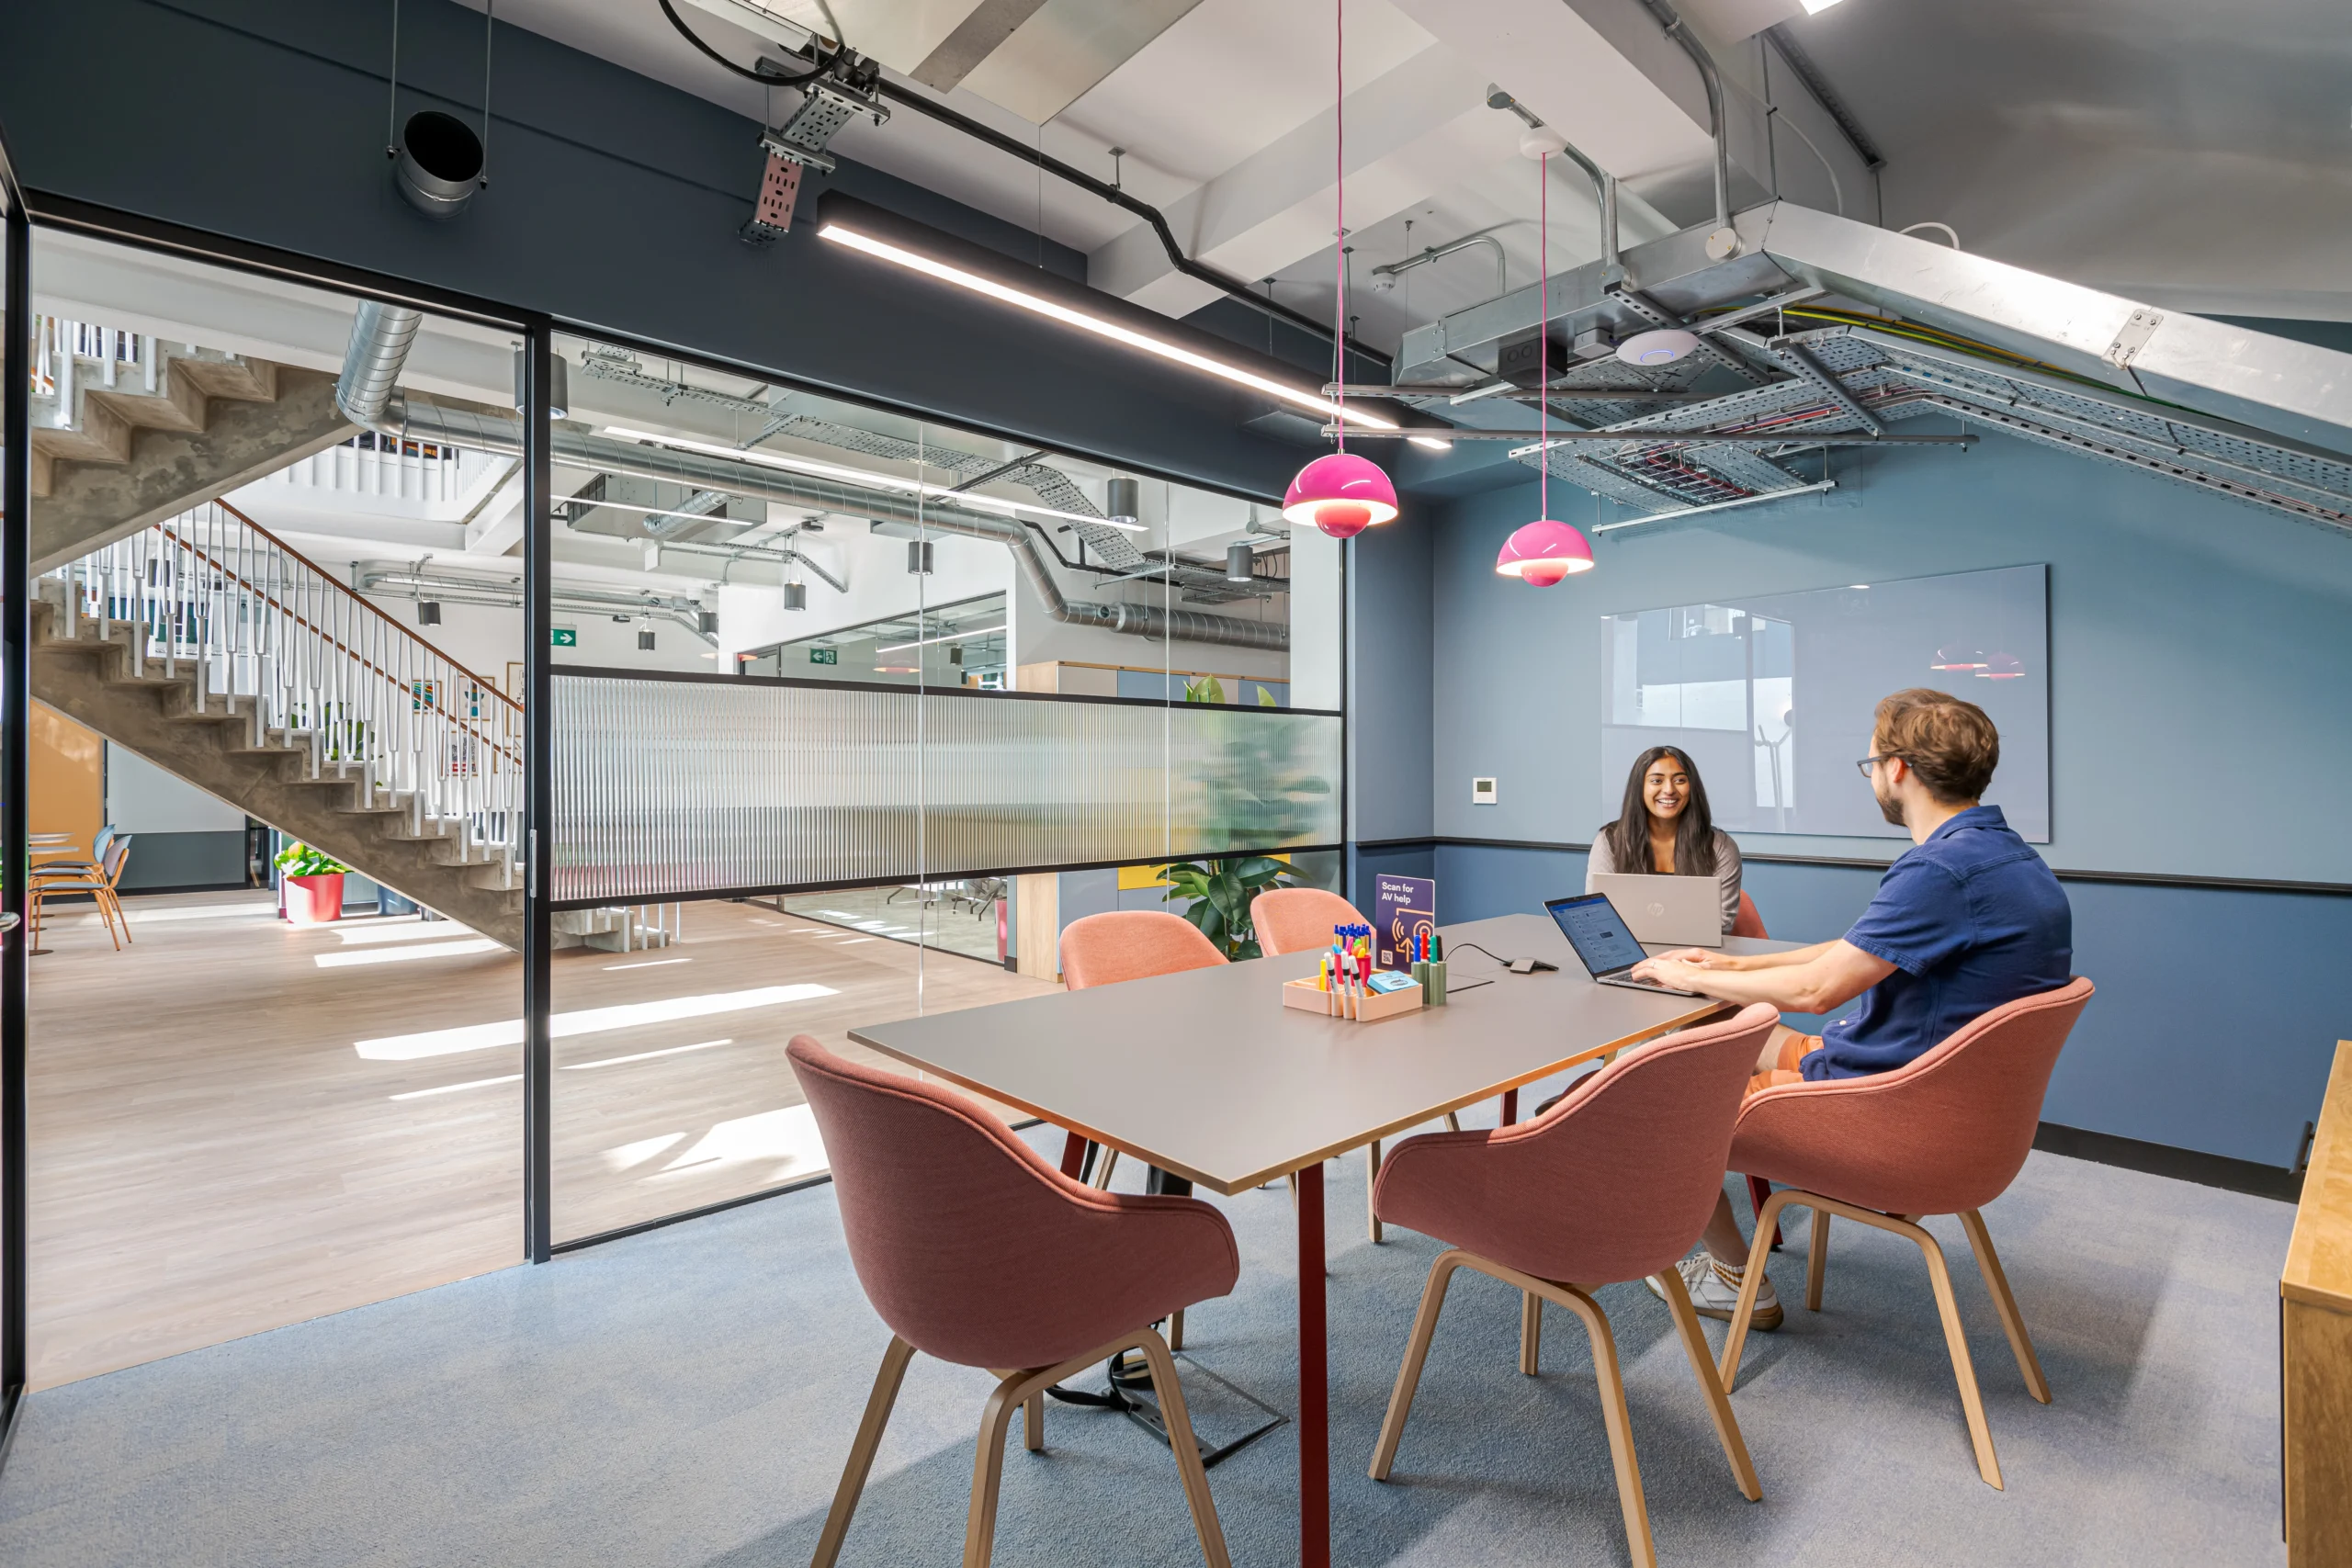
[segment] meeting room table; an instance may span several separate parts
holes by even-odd
[[[1329,1396],[1323,1164],[1331,1158],[1499,1096],[1505,1122],[1514,1120],[1517,1089],[1726,1010],[1722,1002],[1594,984],[1551,919],[1517,914],[1442,928],[1450,970],[1448,1004],[1366,1023],[1283,1007],[1283,983],[1317,973],[1317,953],[1289,954],[852,1029],[849,1038],[910,1066],[1229,1197],[1291,1175],[1296,1178],[1300,1542],[1304,1568],[1326,1568],[1330,1561]],[[1472,945],[1505,960],[1537,957],[1559,967],[1515,975]],[[1728,952],[1783,951],[1796,944],[1726,937]]]

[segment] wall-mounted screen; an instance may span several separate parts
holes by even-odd
[[[1884,694],[1914,685],[1941,689],[1982,705],[2001,732],[2001,762],[1987,798],[2028,840],[2048,842],[2050,832],[2047,568],[2040,564],[1615,614],[1602,617],[1602,800],[1616,806],[1632,762],[1650,746],[1679,746],[1700,768],[1715,824],[1731,831],[1901,838],[1905,830],[1885,822],[1854,761],[1870,754],[1873,708]]]

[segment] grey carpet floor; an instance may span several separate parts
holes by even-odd
[[[829,1186],[623,1241],[33,1394],[0,1483],[0,1562],[17,1568],[141,1564],[332,1565],[566,1564],[741,1568],[806,1564],[886,1337],[849,1270]],[[2056,1393],[2048,1408],[2029,1398],[1955,1222],[1930,1222],[1951,1258],[2008,1489],[1977,1479],[1920,1258],[1898,1239],[1844,1224],[1834,1234],[1824,1312],[1803,1311],[1804,1221],[1772,1265],[1789,1324],[1753,1341],[1734,1403],[1762,1476],[1764,1501],[1747,1504],[1734,1486],[1664,1307],[1637,1285],[1607,1289],[1661,1562],[1671,1563],[2254,1564],[2280,1562],[2276,1277],[2292,1220],[2288,1205],[2039,1154],[1987,1216]],[[1548,1313],[1543,1375],[1517,1371],[1517,1297],[1487,1280],[1459,1276],[1390,1484],[1364,1471],[1434,1243],[1406,1232],[1365,1241],[1361,1156],[1330,1166],[1329,1298],[1335,1560],[1348,1564],[1621,1563],[1628,1561],[1586,1345],[1573,1317]],[[1045,1455],[1008,1454],[997,1551],[1002,1564],[1196,1564],[1199,1561],[1167,1451],[1117,1414],[1050,1406]],[[984,1374],[916,1359],[842,1559],[846,1565],[957,1562]],[[1192,1314],[1196,1361],[1287,1411],[1294,1404],[1292,1213],[1281,1187],[1218,1201],[1236,1226],[1245,1263],[1237,1293]],[[1295,1562],[1295,1446],[1286,1427],[1210,1473],[1237,1564]]]

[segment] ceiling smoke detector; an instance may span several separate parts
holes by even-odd
[[[1635,334],[1618,344],[1615,353],[1620,361],[1633,366],[1652,367],[1672,364],[1685,358],[1699,347],[1699,339],[1693,333],[1679,329],[1658,329]]]

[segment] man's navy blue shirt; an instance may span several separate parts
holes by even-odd
[[[1883,1072],[1906,1065],[1982,1014],[2004,1003],[2065,985],[2071,976],[2071,908],[2058,880],[2034,850],[2009,828],[1998,807],[1981,806],[1958,813],[1890,866],[1873,900],[1843,940],[1896,968],[1864,993],[1857,1011],[1825,1027],[1822,1047],[1801,1060],[1807,1079],[1849,1077]]]

